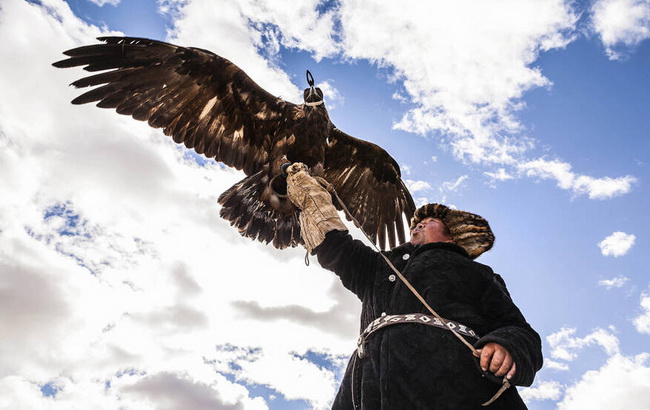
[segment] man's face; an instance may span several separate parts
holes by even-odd
[[[424,219],[414,227],[411,233],[411,238],[410,242],[414,245],[421,245],[434,242],[453,242],[444,224],[440,219],[428,217]]]

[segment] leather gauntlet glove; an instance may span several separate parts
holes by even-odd
[[[346,227],[341,220],[334,205],[332,204],[331,195],[316,179],[309,175],[307,167],[301,163],[295,163],[287,168],[287,195],[291,202],[302,211],[299,216],[299,220],[301,227],[301,235],[307,249],[310,253],[324,241],[326,233],[333,230],[347,231]]]

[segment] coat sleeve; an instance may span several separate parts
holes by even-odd
[[[320,265],[324,268],[332,271],[339,276],[344,286],[355,294],[361,299],[364,291],[372,286],[373,281],[378,259],[381,256],[375,251],[358,240],[353,239],[348,232],[335,230],[327,233],[324,241],[314,250]]]
[[[490,320],[490,331],[476,343],[475,347],[480,348],[493,341],[505,347],[511,354],[516,365],[516,373],[510,383],[522,386],[530,386],[533,382],[536,373],[542,366],[541,339],[537,332],[533,330],[512,300],[502,278],[496,274],[492,274],[492,278],[481,298],[481,305],[484,316]]]

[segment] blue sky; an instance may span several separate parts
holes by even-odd
[[[304,263],[302,249],[281,251],[241,238],[218,214],[217,196],[243,175],[209,161],[198,161],[155,129],[104,109],[68,104],[79,92],[66,85],[83,75],[81,70],[57,70],[50,66],[65,50],[107,34],[141,36],[209,49],[233,61],[268,91],[298,103],[308,68],[322,87],[333,122],[347,133],[382,145],[397,161],[417,203],[441,202],[486,216],[497,237],[494,249],[479,258],[504,277],[516,302],[544,341],[545,364],[532,387],[519,389],[530,409],[645,409],[650,401],[650,284],[648,266],[650,122],[650,4],[647,0],[533,1],[402,2],[347,0],[322,2],[169,0],[161,1],[5,0],[0,8],[0,89],[0,383],[0,408],[59,409],[82,408],[113,409],[313,409],[328,408],[356,339],[359,305],[331,273]]]

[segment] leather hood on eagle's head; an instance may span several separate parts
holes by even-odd
[[[321,89],[315,86],[315,82],[312,74],[308,69],[306,72],[306,77],[308,84],[310,88],[305,89],[303,94],[305,105],[310,106],[314,106],[318,105],[323,104],[324,100],[323,93]]]
[[[323,101],[323,93],[321,89],[317,87],[311,87],[304,90],[304,95],[303,93],[305,103],[319,103]]]

